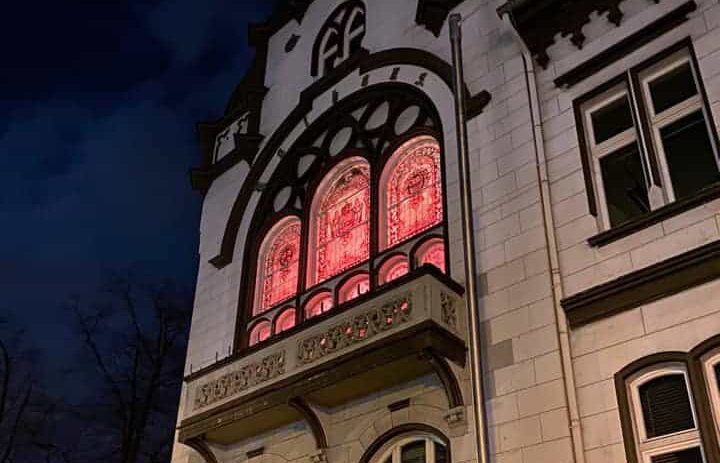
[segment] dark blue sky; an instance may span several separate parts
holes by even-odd
[[[135,270],[160,278],[172,278],[192,287],[195,280],[200,196],[190,189],[188,170],[200,160],[193,126],[197,121],[217,118],[253,54],[246,42],[248,22],[262,21],[270,12],[275,0],[34,1],[5,2],[0,20],[0,219],[0,315],[7,313],[24,324],[32,338],[49,352],[59,353],[72,344],[67,312],[61,308],[70,295],[94,291],[104,273],[116,270]]]

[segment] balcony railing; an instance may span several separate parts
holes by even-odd
[[[466,322],[462,288],[438,272],[423,268],[393,287],[289,336],[203,375],[188,378],[185,410],[180,429],[180,440],[185,441],[202,436],[211,441],[230,443],[298,419],[298,413],[290,404],[298,398],[311,403],[332,407],[369,393],[431,372],[448,359],[463,366],[465,361]]]

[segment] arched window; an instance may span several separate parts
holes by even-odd
[[[382,203],[381,224],[381,243],[383,249],[391,247],[442,222],[443,214],[442,184],[440,158],[440,147],[436,139],[430,136],[419,136],[408,141],[393,153],[386,167],[380,182]]]
[[[415,253],[416,262],[418,266],[426,265],[427,264],[432,265],[439,269],[441,272],[446,273],[446,267],[445,244],[443,238],[433,238],[420,245]]]
[[[263,342],[267,340],[271,335],[271,325],[269,321],[264,320],[257,323],[252,329],[250,333],[249,340],[249,346],[253,346]]]
[[[330,292],[324,291],[312,297],[305,305],[305,316],[307,320],[327,312],[333,308],[334,304],[332,295]]]
[[[275,321],[275,328],[274,332],[277,334],[289,330],[295,326],[296,317],[295,308],[290,308],[285,310],[279,315]]]
[[[369,164],[361,158],[350,158],[333,169],[323,181],[315,196],[312,212],[311,240],[314,244],[309,261],[308,286],[323,282],[364,261],[369,258],[370,180]]]
[[[379,280],[380,284],[386,284],[409,273],[410,267],[407,257],[403,255],[397,255],[388,259],[382,265],[379,272]]]
[[[295,217],[288,217],[276,224],[267,234],[260,248],[258,263],[255,304],[253,314],[258,315],[296,295],[298,280],[301,222]]]
[[[361,273],[363,274],[356,275],[348,279],[341,287],[339,291],[338,298],[339,303],[347,302],[356,298],[370,291],[370,276],[366,273]]]
[[[405,436],[392,441],[390,445],[385,446],[386,450],[379,455],[379,458],[373,459],[373,463],[449,463],[448,452],[446,445],[434,436],[430,435],[421,434],[415,435]]]
[[[246,263],[254,267],[243,275],[242,319],[238,325],[243,343],[238,343],[240,350],[271,336],[284,337],[297,330],[296,324],[311,324],[324,318],[338,306],[366,299],[363,295],[413,272],[425,263],[446,271],[447,238],[442,181],[442,152],[438,137],[443,133],[441,121],[431,102],[415,87],[398,82],[365,89],[339,101],[326,113],[319,115],[277,158],[277,164],[257,188],[259,198],[250,225],[250,230],[270,230],[264,234],[247,237]],[[335,64],[361,48],[366,26],[363,0],[343,0],[318,37],[316,58]]]
[[[321,29],[316,39],[313,52],[311,73],[313,77],[323,77],[362,48],[362,41],[366,32],[366,9],[364,3],[359,0],[349,0],[339,6],[335,9]]]
[[[685,366],[681,364],[666,364],[642,372],[629,381],[628,386],[635,431],[639,461],[659,462],[672,461],[698,463],[704,462],[699,429],[695,412],[688,374]]]

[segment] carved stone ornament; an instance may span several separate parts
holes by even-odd
[[[379,334],[395,328],[400,325],[409,321],[412,309],[412,303],[409,295],[405,295],[390,303],[350,318],[332,327],[323,333],[311,337],[301,341],[298,350],[298,364],[305,365],[313,363],[327,356],[346,349],[358,343],[363,342]]]
[[[442,322],[452,329],[457,329],[457,322],[456,301],[454,297],[445,292],[441,292],[440,296],[441,302],[441,316]]]
[[[324,449],[320,449],[310,454],[309,459],[309,463],[327,463],[327,457],[326,452]]]
[[[258,362],[247,365],[235,371],[226,374],[215,380],[198,387],[196,394],[194,406],[197,409],[208,406],[212,404],[237,394],[247,389],[275,378],[285,373],[285,352],[281,351],[265,358]]]
[[[459,407],[456,407],[450,410],[445,416],[446,421],[450,427],[460,426],[466,424],[465,409],[464,405]]]

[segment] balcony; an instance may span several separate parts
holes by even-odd
[[[434,268],[423,267],[358,302],[336,312],[265,346],[205,374],[188,378],[185,411],[179,430],[179,441],[189,443],[201,438],[207,442],[228,445],[278,427],[304,419],[313,427],[312,405],[335,407],[371,393],[434,372],[438,375],[446,391],[451,409],[462,406],[462,396],[448,360],[464,367],[466,354],[466,326],[463,289]],[[323,432],[315,433],[318,447],[322,448]]]

